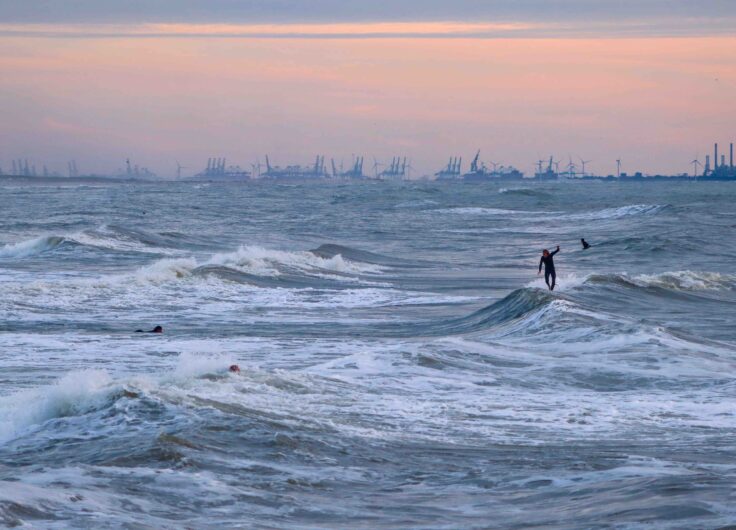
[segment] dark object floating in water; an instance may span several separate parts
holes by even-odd
[[[158,325],[151,330],[146,333],[163,333],[163,330],[162,326]],[[140,329],[136,330],[137,333],[143,333],[144,331]]]

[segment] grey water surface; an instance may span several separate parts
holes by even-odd
[[[485,528],[526,529],[720,528],[736,523],[736,183],[434,183],[101,183],[55,185],[0,181],[0,525],[36,528]],[[551,294],[536,273],[541,249],[557,247],[558,288]],[[163,335],[133,332],[162,324]],[[232,363],[240,365],[241,374],[227,373]],[[594,245],[583,252],[580,237]]]

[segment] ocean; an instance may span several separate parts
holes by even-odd
[[[736,522],[736,185],[727,182],[537,183],[368,182],[283,184],[194,182],[38,184],[31,179],[0,184],[0,526],[39,528],[193,528],[662,529],[723,528]],[[556,247],[557,289],[549,293],[537,271],[541,250]],[[135,333],[160,324],[164,334]],[[581,236],[593,246],[583,251]]]

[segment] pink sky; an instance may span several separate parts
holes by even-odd
[[[423,28],[405,26],[386,30],[403,33],[401,38],[325,38],[325,28],[305,27],[318,37],[247,38],[139,36],[46,38],[32,35],[0,36],[0,96],[0,166],[7,169],[11,158],[28,158],[61,170],[75,157],[82,171],[110,172],[123,165],[126,156],[168,177],[174,173],[176,159],[192,170],[202,169],[208,156],[221,156],[245,166],[267,153],[277,163],[308,163],[318,153],[348,160],[353,153],[385,159],[397,154],[410,157],[419,173],[434,173],[453,154],[469,159],[479,147],[486,160],[513,164],[529,174],[537,157],[583,157],[594,161],[588,166],[598,174],[615,172],[615,158],[622,158],[622,171],[685,173],[697,152],[702,161],[714,142],[736,141],[736,37],[628,38],[467,38],[455,27],[450,38],[411,36]],[[167,31],[190,33],[191,28],[168,27]],[[512,27],[493,31],[517,31]]]

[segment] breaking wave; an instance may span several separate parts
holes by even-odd
[[[58,247],[68,240],[64,237],[58,236],[43,236],[40,237],[15,243],[7,244],[0,248],[0,258],[24,258],[40,254]]]
[[[324,244],[310,251],[312,254],[325,259],[331,259],[336,256],[340,256],[344,259],[354,262],[380,266],[402,267],[413,266],[418,266],[417,260],[408,260],[384,255],[335,244]]]
[[[378,274],[382,271],[382,267],[369,263],[361,263],[344,258],[338,253],[329,256],[325,253],[318,255],[309,251],[286,251],[269,249],[258,246],[242,246],[234,252],[214,254],[209,260],[200,263],[193,258],[175,258],[163,259],[140,269],[135,275],[139,281],[161,282],[193,275],[202,275],[213,274],[227,279],[255,283],[248,280],[266,277],[293,280],[298,277],[315,276],[336,280],[355,279],[355,275]]]
[[[531,188],[520,187],[507,188],[503,187],[498,190],[498,193],[508,195],[514,195],[536,197],[548,197],[551,195],[544,191]]]
[[[531,212],[515,210],[504,209],[484,207],[457,207],[455,208],[451,208],[439,210],[449,213],[463,215],[509,215],[526,214]]]
[[[635,204],[612,208],[607,208],[596,211],[565,215],[561,217],[568,220],[600,220],[619,219],[631,216],[650,215],[656,214],[668,208],[670,205],[646,204]]]
[[[580,275],[571,274],[567,275],[558,275],[555,292],[563,292],[588,285],[622,285],[637,288],[649,288],[653,287],[676,291],[732,290],[736,285],[736,274],[727,274],[715,272],[682,270],[684,271],[670,271],[654,274],[646,274],[632,275],[625,273],[594,274]],[[542,289],[547,289],[543,279],[539,277],[528,283],[527,287]]]
[[[155,393],[168,386],[179,386],[186,385],[187,381],[213,376],[227,376],[227,367],[234,362],[231,357],[198,355],[184,353],[178,357],[175,368],[156,378],[137,378],[121,381],[114,380],[106,370],[83,370],[69,372],[52,384],[23,391],[0,398],[0,443],[23,434],[26,429],[55,419],[85,415],[96,411],[110,408],[118,400],[124,398],[139,398],[144,393]]]
[[[515,320],[521,319],[543,308],[556,300],[555,296],[545,291],[531,288],[521,288],[514,291],[502,299],[467,316],[457,319],[450,320],[434,327],[433,332],[442,335],[464,334],[493,328]]]
[[[196,242],[190,241],[183,235],[174,233],[160,234],[153,234],[140,230],[131,230],[120,227],[104,225],[98,228],[83,230],[72,234],[58,235],[48,235],[14,243],[8,244],[0,248],[0,258],[24,258],[38,255],[62,246],[70,245],[116,252],[137,252],[159,254],[170,254],[175,252],[175,247],[184,245],[188,248],[196,246]]]
[[[99,370],[84,370],[69,373],[49,387],[41,387],[0,398],[0,442],[12,438],[24,429],[54,418],[79,415],[106,406],[114,393],[119,387],[115,385],[107,372]]]
[[[631,275],[625,274],[607,274],[603,275],[595,274],[589,276],[585,279],[585,283],[615,283],[644,288],[655,287],[669,290],[682,291],[732,290],[736,284],[736,274],[727,274],[712,272],[683,270],[685,271],[671,271],[654,274]]]

